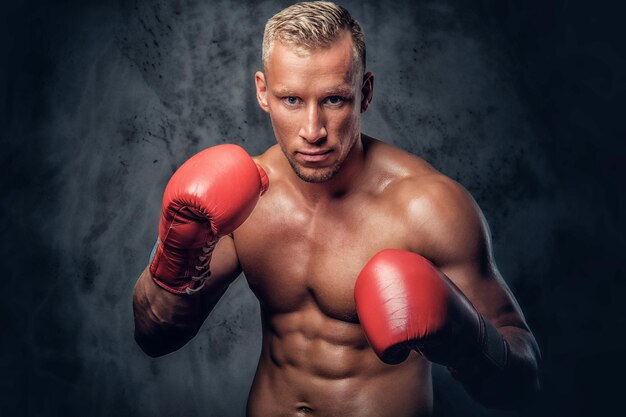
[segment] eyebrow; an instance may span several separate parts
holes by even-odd
[[[348,86],[344,85],[338,85],[325,90],[325,94],[330,95],[336,95],[351,96],[353,93],[352,88]]]
[[[353,93],[351,87],[344,85],[338,85],[326,89],[324,92],[325,95],[334,95],[351,96]],[[288,87],[283,87],[274,91],[275,96],[297,96],[296,91]]]
[[[294,96],[296,95],[295,91],[287,87],[283,87],[273,91],[276,96]]]

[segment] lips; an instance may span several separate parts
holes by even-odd
[[[295,156],[305,162],[320,162],[326,160],[333,151],[330,149],[319,149],[321,150],[307,151],[296,151]]]

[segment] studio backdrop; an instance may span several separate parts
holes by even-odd
[[[257,106],[253,74],[261,68],[261,42],[265,21],[290,2],[278,1],[133,1],[20,2],[5,7],[2,28],[3,63],[0,96],[2,151],[2,297],[0,414],[4,416],[191,416],[242,417],[260,351],[259,304],[240,275],[193,340],[179,351],[157,359],[148,358],[133,341],[132,291],[155,243],[163,188],[174,170],[195,152],[219,143],[235,143],[257,155],[276,142],[268,116]],[[363,118],[363,132],[418,155],[470,190],[490,224],[497,266],[515,294],[542,349],[542,393],[521,412],[490,411],[474,403],[444,368],[434,366],[434,404],[436,416],[584,415],[607,407],[616,392],[599,373],[624,352],[624,338],[597,324],[601,315],[623,326],[619,308],[624,267],[615,261],[623,243],[624,194],[614,183],[623,171],[624,146],[614,140],[625,131],[617,122],[619,94],[624,98],[623,60],[615,49],[612,11],[590,11],[567,2],[437,1],[393,2],[347,0],[342,3],[364,27],[367,47],[367,69],[376,75],[373,103]],[[594,24],[587,17],[599,13]]]

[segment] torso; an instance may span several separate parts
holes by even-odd
[[[387,248],[406,248],[406,230],[403,211],[394,207],[398,191],[397,183],[421,170],[427,176],[433,169],[413,161],[410,169],[386,161],[401,161],[408,158],[402,152],[380,142],[368,140],[367,151],[371,162],[358,187],[347,194],[317,202],[307,201],[297,189],[278,148],[272,148],[257,161],[265,167],[270,179],[270,187],[248,219],[234,234],[235,245],[240,262],[250,287],[259,300],[262,314],[263,340],[261,357],[248,402],[249,417],[314,415],[323,416],[388,416],[403,417],[429,415],[432,407],[432,389],[429,363],[413,352],[403,364],[391,366],[381,362],[370,348],[358,321],[353,294],[355,281],[364,264],[378,251]]]

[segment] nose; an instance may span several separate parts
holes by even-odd
[[[306,112],[306,121],[300,129],[299,135],[305,140],[310,143],[316,143],[323,139],[327,136],[323,114],[318,105],[310,105]]]

